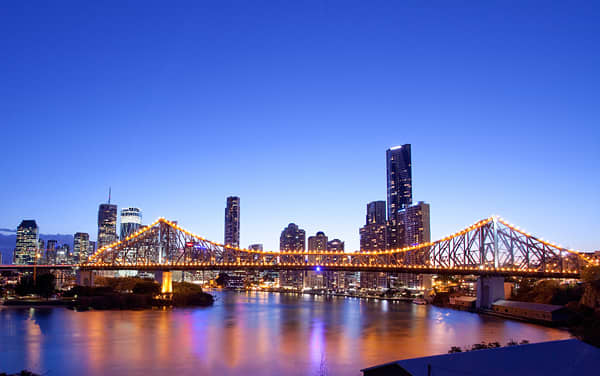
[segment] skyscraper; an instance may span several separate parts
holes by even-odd
[[[327,251],[328,242],[328,238],[324,232],[320,231],[313,236],[308,237],[308,251],[317,252],[323,252]],[[315,271],[307,271],[305,274],[305,287],[316,288],[321,288],[325,287],[323,273]],[[320,264],[321,260],[318,255],[309,255],[307,258],[309,263],[314,264]]]
[[[382,250],[386,249],[386,224],[385,201],[374,201],[367,204],[366,225],[359,230],[360,236],[360,251],[369,251]]]
[[[98,218],[98,236],[97,240],[98,248],[105,246],[112,243],[117,240],[116,224],[117,220],[117,206],[113,204],[110,204],[110,190],[108,203],[99,205]]]
[[[86,260],[90,254],[89,245],[89,234],[87,233],[78,232],[74,234],[73,257],[75,262],[82,262]]]
[[[39,245],[39,236],[38,227],[35,220],[23,220],[17,228],[16,245],[14,253],[14,263],[23,265],[30,264],[34,264],[36,261],[37,250]]]
[[[46,257],[48,264],[56,264],[57,257],[56,248],[57,244],[57,240],[48,240],[46,244]]]
[[[294,223],[290,223],[282,232],[280,238],[280,251],[305,251],[306,237],[305,230],[301,229]],[[280,286],[288,288],[299,289],[303,288],[303,272],[299,271],[291,270],[289,271],[282,271],[280,275]],[[281,262],[293,262],[293,256],[282,255],[280,256]]]
[[[240,241],[240,197],[232,196],[227,198],[227,202],[225,210],[225,232],[224,230],[225,237],[224,241],[225,245],[227,245],[235,247],[239,247]]]
[[[401,222],[397,225],[403,241],[402,246],[411,246],[424,243],[431,241],[430,230],[430,205],[421,201],[403,210],[399,218]],[[402,284],[409,287],[422,287],[424,283],[431,276],[401,273],[398,277]],[[424,251],[421,250],[407,251],[403,255],[403,263],[409,265],[424,265],[428,261],[425,256]]]
[[[124,239],[131,234],[134,233],[140,229],[142,222],[142,216],[141,209],[133,207],[123,208],[121,211],[120,218],[121,222],[120,227],[120,239]]]
[[[348,285],[347,280],[347,276],[354,274],[350,272],[328,271],[324,271],[324,284],[327,289],[345,289]],[[337,238],[327,242],[327,251],[340,253],[339,257],[338,255],[332,257],[336,263],[340,258],[344,257],[344,252],[345,246],[344,242]]]
[[[398,232],[399,217],[401,212],[412,204],[412,178],[411,155],[411,144],[405,144],[405,145],[393,147],[386,151],[387,183],[387,205],[388,213],[387,246],[390,250],[402,247],[402,241],[401,236]]]
[[[376,251],[386,249],[386,216],[385,212],[386,208],[385,201],[374,201],[367,204],[366,217],[366,225],[359,230],[360,236],[360,250],[364,252],[367,251]],[[374,289],[387,286],[387,277],[385,273],[371,272],[360,272],[360,287],[367,289]]]

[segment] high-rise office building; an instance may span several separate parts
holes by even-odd
[[[73,251],[73,257],[75,262],[81,262],[86,261],[90,254],[89,245],[89,233],[76,232],[74,236]]]
[[[324,232],[320,231],[313,236],[308,236],[308,252],[323,252],[327,251],[328,239]],[[318,271],[306,271],[304,281],[305,282],[304,287],[315,288],[325,288],[324,277],[324,272]],[[318,255],[308,255],[307,257],[309,264],[320,264],[322,258]]]
[[[46,244],[46,257],[48,264],[56,264],[57,256],[56,252],[57,240],[48,240]]]
[[[404,145],[391,148],[386,151],[387,183],[387,207],[388,211],[387,216],[388,223],[387,230],[387,246],[390,250],[402,247],[403,243],[401,236],[398,232],[398,228],[401,212],[412,205],[412,177],[411,154],[411,144]]]
[[[386,224],[386,201],[374,201],[367,204],[366,225],[373,224]]]
[[[360,251],[364,252],[369,251],[378,251],[386,249],[386,233],[387,229],[386,222],[386,208],[385,201],[374,201],[367,204],[366,217],[366,223],[364,227],[360,228]],[[372,289],[387,287],[387,279],[385,273],[373,272],[360,272],[360,287],[366,289]]]
[[[224,230],[225,238],[224,244],[235,247],[239,247],[240,241],[240,197],[232,196],[227,198],[227,202],[225,210],[225,232]]]
[[[348,275],[355,273],[345,272],[340,272],[324,271],[324,283],[326,288],[332,290],[345,289],[348,285]],[[341,254],[338,256],[330,256],[334,262],[337,262],[340,258],[344,257],[345,243],[338,238],[328,241],[327,246],[327,252],[335,252]]]
[[[14,263],[23,265],[30,264],[35,264],[37,252],[39,245],[39,236],[38,227],[35,220],[23,220],[17,228],[16,245],[14,252]]]
[[[94,241],[89,241],[88,249],[89,255],[93,255],[95,253],[96,249],[96,242]]]
[[[430,230],[430,208],[429,204],[422,202],[418,202],[417,204],[410,206],[403,211],[399,218],[400,222],[398,226],[399,232],[403,241],[403,246],[413,246],[431,241]],[[427,275],[420,275],[405,273],[401,273],[398,277],[399,281],[405,286],[412,287],[422,287],[428,284],[427,280],[431,277]],[[423,265],[428,262],[422,250],[407,251],[403,255],[403,263],[410,265]]]
[[[140,208],[130,207],[121,209],[120,220],[120,239],[124,239],[131,234],[134,233],[140,229],[142,222],[142,213]]]
[[[64,244],[57,248],[56,253],[56,263],[59,264],[71,264],[73,260],[71,260],[71,258],[70,247],[66,244]]]
[[[99,205],[98,218],[98,236],[97,238],[98,248],[100,248],[116,241],[117,239],[116,225],[117,221],[117,206],[110,203],[111,196],[109,190],[109,198],[108,203]]]
[[[308,251],[325,251],[327,250],[328,238],[322,231],[318,231],[315,236],[309,236],[308,239]]]
[[[305,250],[306,242],[306,235],[305,230],[301,229],[294,223],[290,223],[282,232],[280,238],[280,251],[294,251],[296,252]],[[282,271],[280,274],[280,286],[285,288],[300,289],[303,287],[303,272],[299,271],[291,270],[289,271]],[[293,262],[293,256],[282,255],[280,258],[281,262]]]
[[[345,243],[339,239],[333,239],[333,240],[327,242],[327,251],[332,252],[338,252],[343,253],[345,249]]]
[[[359,230],[360,236],[360,251],[373,251],[386,249],[386,226],[385,201],[374,201],[367,204],[366,225]]]
[[[39,239],[38,244],[37,251],[38,249],[38,263],[41,264],[46,264],[47,262],[47,258],[45,252],[44,253],[45,247],[45,243],[43,239]]]

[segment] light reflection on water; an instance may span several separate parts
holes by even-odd
[[[330,375],[360,375],[361,368],[398,359],[444,353],[453,345],[463,346],[483,341],[507,342],[512,339],[536,342],[570,337],[565,331],[435,307],[393,302],[287,294],[216,292],[218,299],[214,307],[191,309],[137,311],[103,311],[75,312],[60,308],[0,308],[0,372],[14,372],[25,369],[50,375],[103,375],[107,374],[152,375],[172,374],[234,375],[242,374],[265,375],[317,375],[323,361]]]

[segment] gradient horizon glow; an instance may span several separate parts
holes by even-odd
[[[597,219],[600,208],[600,69],[600,6],[597,2],[559,3],[470,3],[369,1],[241,2],[178,2],[175,6],[153,1],[92,3],[69,1],[57,3],[5,3],[0,6],[0,99],[1,149],[0,227],[16,228],[22,219],[35,219],[42,233],[88,232],[96,240],[98,205],[107,201],[109,185],[117,207],[141,207],[145,225],[162,216],[208,239],[223,242],[225,197],[240,196],[241,247],[263,242],[265,250],[278,250],[280,231],[292,221],[311,235],[319,231],[346,242],[346,251],[359,249],[359,229],[364,223],[367,202],[386,199],[385,149],[407,143],[412,144],[413,200],[430,203],[432,241],[496,213],[535,235],[570,248],[587,251],[600,249]]]

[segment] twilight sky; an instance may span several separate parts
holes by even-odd
[[[364,224],[366,202],[386,198],[385,149],[398,144],[412,143],[414,199],[430,202],[432,238],[436,239],[495,213],[543,238],[581,250],[600,249],[598,218],[600,211],[600,3],[593,1],[562,2],[332,1],[238,1],[118,2],[3,2],[0,6],[0,177],[0,227],[15,228],[22,219],[36,219],[42,233],[89,232],[95,240],[98,203],[106,201],[109,185],[118,207],[140,206],[146,224],[161,216],[178,221],[185,228],[215,241],[223,241],[225,196],[241,196],[241,245],[262,241],[267,249],[278,249],[279,233],[290,222],[298,223],[310,236],[319,230],[346,241],[346,250],[359,249],[358,228]]]

